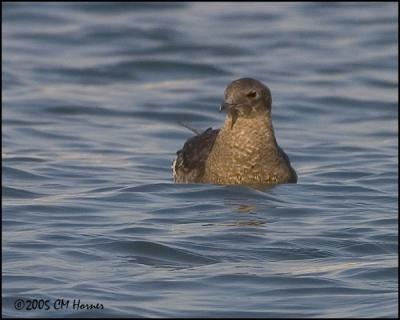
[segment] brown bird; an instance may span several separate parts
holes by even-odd
[[[289,158],[283,150],[277,144],[272,124],[271,111],[272,101],[270,89],[259,81],[251,78],[241,78],[230,83],[225,90],[224,99],[219,111],[226,110],[227,114],[223,128],[214,130],[210,128],[186,141],[182,149],[177,152],[177,156],[172,165],[174,181],[178,183],[190,183],[235,184],[262,185],[266,184],[297,183],[297,175],[290,163]]]

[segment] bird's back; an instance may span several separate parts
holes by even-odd
[[[193,137],[186,141],[186,142],[181,150],[177,151],[177,156],[172,165],[174,180],[178,183],[198,183],[202,181],[204,174],[206,162],[220,130],[209,128],[206,131]]]

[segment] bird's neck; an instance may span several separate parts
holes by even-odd
[[[259,153],[263,151],[267,145],[271,147],[277,148],[277,144],[272,123],[271,115],[266,116],[263,114],[252,118],[239,117],[232,126],[232,118],[228,116],[226,119],[220,134],[223,138],[224,144],[229,144],[230,148],[234,147],[234,150],[239,150],[237,151],[246,150],[253,151],[250,146],[254,147],[254,152]]]

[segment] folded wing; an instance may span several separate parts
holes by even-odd
[[[206,131],[193,137],[186,141],[186,142],[181,150],[177,151],[177,157],[172,165],[174,180],[179,183],[192,183],[201,182],[205,169],[205,164],[220,130],[209,128]]]

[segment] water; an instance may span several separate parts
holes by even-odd
[[[397,3],[123,3],[7,3],[3,5],[3,105],[2,109],[3,231],[3,316],[46,317],[96,316],[181,317],[398,317],[398,128],[398,28]],[[192,134],[177,122],[182,121],[198,129],[220,126],[225,116],[217,112],[226,84],[245,75],[267,82],[272,92],[274,125],[279,143],[288,154],[299,176],[298,185],[279,185],[268,190],[208,185],[174,185],[169,168],[176,152]],[[103,305],[103,309],[73,309],[74,298],[83,304]],[[16,299],[23,299],[23,310],[16,310]],[[48,300],[49,310],[33,303]],[[60,298],[70,305],[56,309]]]

